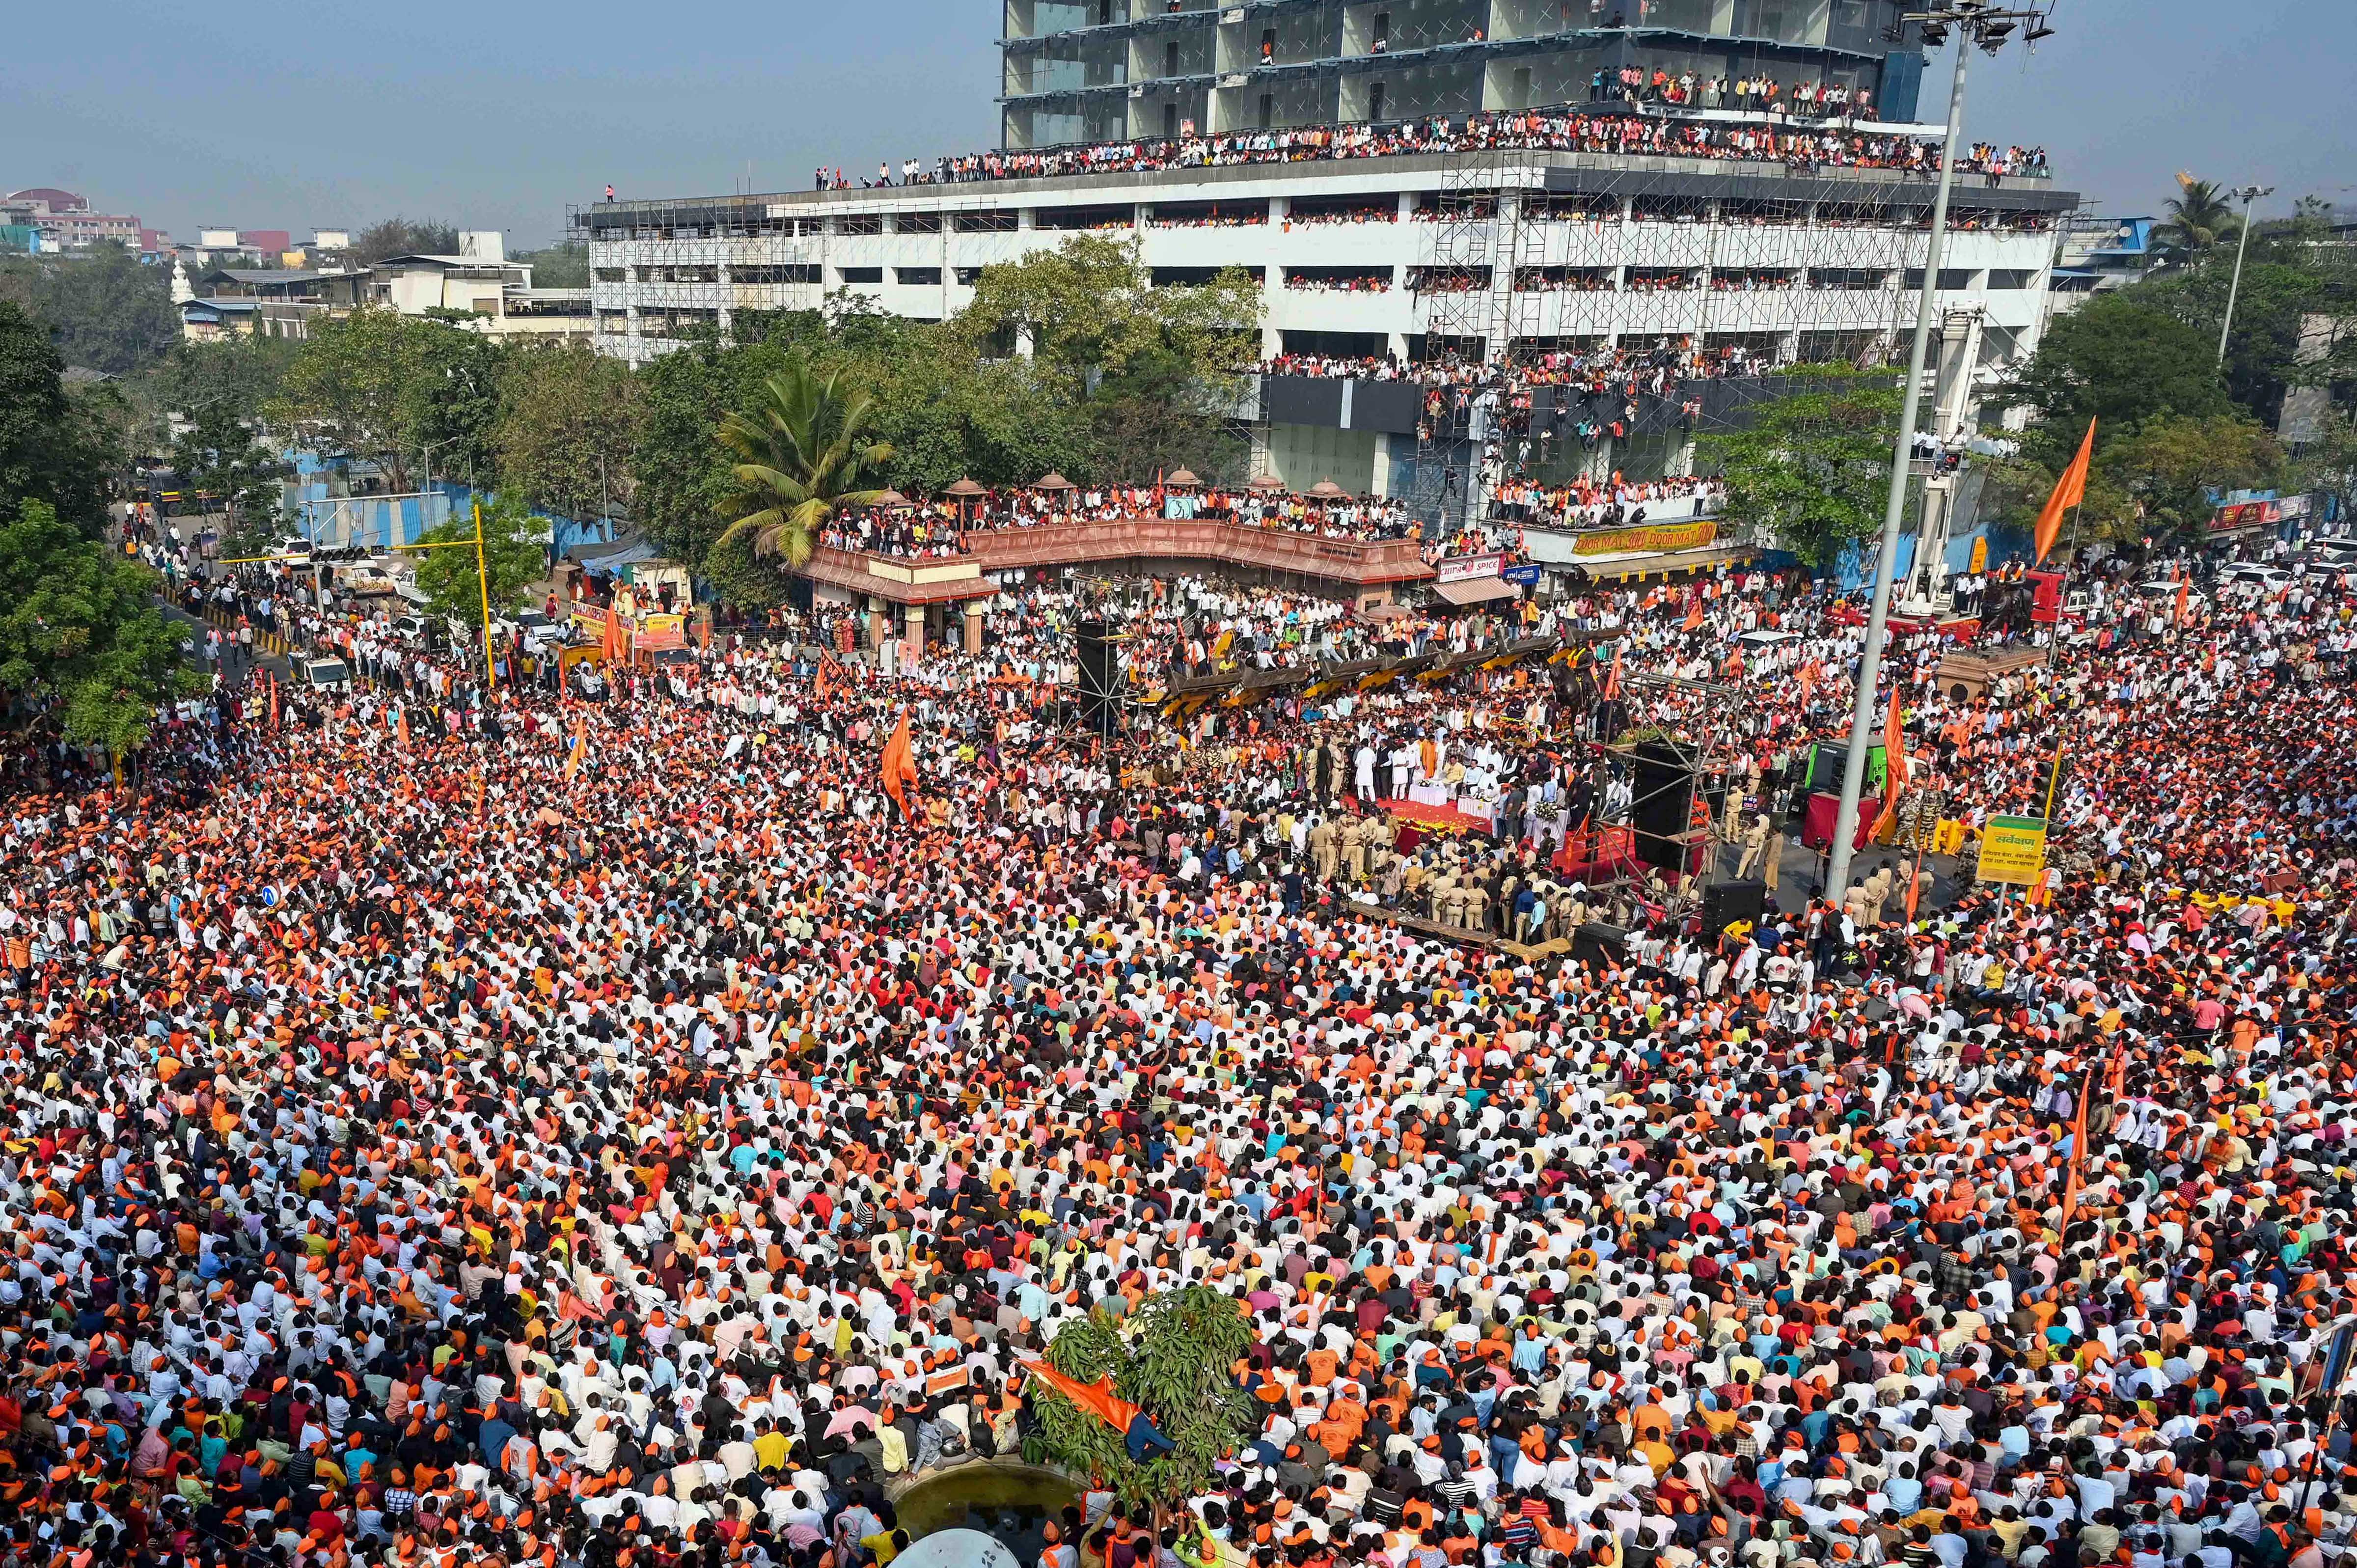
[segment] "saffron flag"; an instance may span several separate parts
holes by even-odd
[[[619,655],[619,615],[617,607],[610,602],[605,608],[601,653],[602,660],[609,666],[616,661]]]
[[[1690,592],[1687,609],[1682,629],[1691,631],[1700,628],[1704,620],[1703,600],[1698,592]]]
[[[1603,692],[1603,698],[1608,701],[1616,698],[1619,693],[1622,661],[1621,650],[1616,646],[1614,658],[1609,671]]]
[[[909,788],[917,782],[919,775],[910,751],[909,720],[905,711],[883,749],[880,760],[881,783],[886,793],[901,810],[904,819],[913,817],[913,809],[908,797]]]
[[[2082,1174],[2085,1154],[2087,1110],[2093,1085],[2093,1074],[2088,1073],[2080,1085],[2072,1130],[2072,1143],[2061,1218],[2057,1230],[2058,1250],[2074,1215],[2082,1185]]]
[[[395,713],[396,737],[400,745],[405,748],[410,745],[410,735],[406,717],[405,707],[397,707]]]
[[[576,777],[586,750],[586,717],[576,717],[572,742],[563,771],[563,780],[569,784]]]
[[[1049,1367],[1044,1360],[1028,1359],[1019,1362],[1027,1376],[1039,1379],[1081,1410],[1103,1421],[1116,1432],[1126,1433],[1132,1422],[1143,1412],[1139,1406],[1116,1396],[1110,1375],[1092,1384],[1083,1383]]]
[[[270,725],[274,730],[280,727],[280,708],[278,682],[274,675],[265,672],[268,684]]]
[[[2037,562],[2042,564],[2058,540],[2064,513],[2083,502],[2091,457],[2095,422],[2092,417],[2078,452],[2063,472],[2034,523],[2033,537]]]
[[[2178,585],[2172,625],[2182,626],[2185,620],[2190,602],[2190,576],[2180,576]]]
[[[1872,836],[1879,841],[1896,821],[1898,807],[1906,779],[1906,766],[1900,693],[1894,686],[1885,725],[1886,773],[1882,807],[1874,825]]]

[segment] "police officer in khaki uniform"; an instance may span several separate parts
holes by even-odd
[[[1353,887],[1364,886],[1367,864],[1367,850],[1372,840],[1374,824],[1368,818],[1359,817],[1347,823],[1342,831],[1340,844],[1345,878]]]
[[[1738,879],[1748,879],[1761,863],[1772,824],[1764,811],[1755,818],[1743,835],[1743,852],[1737,871]]]
[[[1308,843],[1316,876],[1320,884],[1330,883],[1335,873],[1338,853],[1338,830],[1331,821],[1321,816],[1311,828],[1308,834]]]

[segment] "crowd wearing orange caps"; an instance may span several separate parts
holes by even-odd
[[[2208,592],[2163,614],[2115,581],[2061,657],[1970,701],[1940,693],[1929,647],[1893,660],[1912,787],[2005,812],[2056,793],[2057,871],[2033,897],[1942,880],[1910,909],[1867,853],[1859,886],[1706,932],[1654,888],[1626,898],[1628,942],[1538,953],[1473,939],[1555,864],[1544,827],[1563,800],[1609,818],[1614,767],[1577,744],[1598,716],[1598,681],[1498,671],[1091,740],[1002,676],[1056,685],[1071,594],[1032,585],[993,607],[990,656],[939,655],[890,680],[746,644],[586,704],[462,685],[216,704],[168,722],[124,785],[38,757],[0,813],[7,1135],[0,1177],[0,1561],[40,1563],[886,1564],[907,1541],[891,1499],[906,1477],[1019,1452],[1031,1421],[1017,1365],[1076,1316],[1194,1283],[1232,1294],[1256,1331],[1233,1375],[1261,1402],[1261,1431],[1184,1510],[1135,1517],[1097,1488],[1025,1547],[1046,1568],[1774,1567],[1791,1562],[2314,1568],[2343,1550],[2349,1438],[2327,1369],[2352,1283],[2345,928],[2357,782],[2344,768],[2351,601],[2307,576],[2274,597]],[[1598,592],[1547,611],[1549,629],[1620,632],[1626,721],[1675,732],[1719,721],[1651,674],[1703,671],[1735,696],[1739,809],[1776,814],[1797,746],[1847,709],[1851,617],[1786,578],[1735,571],[1692,589]],[[1136,596],[1157,657],[1297,658],[1375,631],[1274,591],[1197,582]],[[1493,832],[1415,845],[1359,794],[1359,757],[1425,773],[1424,740],[1501,791]],[[1400,924],[1416,864],[1484,894],[1478,932]],[[1311,819],[1383,823],[1360,860],[1308,847]],[[1795,634],[1728,670],[1729,645],[1763,626]],[[1469,638],[1461,624],[1413,618],[1383,636]]]

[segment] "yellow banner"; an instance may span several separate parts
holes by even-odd
[[[1574,542],[1574,555],[1580,556],[1682,550],[1703,547],[1716,541],[1716,520],[1698,521],[1603,530],[1580,534]]]
[[[2048,824],[2042,818],[1993,816],[1984,832],[1977,874],[1981,881],[2034,885],[2043,880]]]

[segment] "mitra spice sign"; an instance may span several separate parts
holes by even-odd
[[[1706,547],[1716,540],[1716,522],[1713,519],[1603,530],[1579,534],[1573,546],[1576,557],[1624,553],[1668,552]]]

